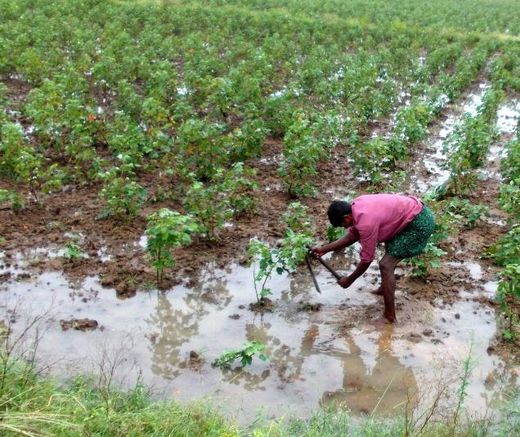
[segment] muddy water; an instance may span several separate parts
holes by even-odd
[[[450,171],[446,168],[447,154],[445,143],[454,131],[458,123],[462,122],[464,114],[476,115],[478,108],[482,103],[483,96],[490,86],[488,83],[482,82],[475,91],[466,96],[461,103],[454,106],[446,118],[436,132],[432,135],[430,140],[427,145],[427,153],[422,156],[422,162],[426,172],[426,176],[416,175],[412,176],[412,188],[421,193],[423,193],[437,186],[444,184],[449,179]],[[508,109],[500,119],[502,124],[510,123],[511,109],[508,105]]]
[[[254,299],[253,270],[235,264],[224,270],[209,266],[200,274],[198,287],[188,287],[189,280],[166,293],[142,291],[129,300],[118,300],[115,290],[101,287],[98,277],[90,277],[81,282],[71,282],[60,272],[33,273],[29,279],[23,277],[35,257],[63,257],[64,249],[57,248],[37,248],[30,252],[16,255],[9,265],[0,253],[0,274],[11,273],[11,278],[0,284],[0,316],[10,321],[14,338],[41,314],[30,334],[39,334],[38,360],[54,374],[65,379],[77,373],[114,374],[115,381],[129,388],[140,377],[158,396],[187,400],[207,397],[240,420],[248,421],[260,411],[269,416],[278,417],[290,412],[303,417],[321,405],[338,402],[357,414],[393,414],[407,407],[426,408],[443,389],[446,394],[442,403],[453,404],[464,358],[472,356],[472,370],[466,405],[470,413],[478,414],[497,405],[504,387],[517,386],[517,370],[489,352],[488,348],[497,330],[494,311],[478,301],[495,296],[497,282],[476,260],[450,265],[469,274],[455,301],[417,299],[405,289],[398,289],[396,297],[399,321],[395,326],[375,327],[374,320],[382,312],[382,302],[367,291],[376,289],[379,276],[375,265],[346,292],[340,289],[329,275],[316,267],[322,294],[317,294],[306,272],[274,277],[269,286],[273,291],[274,310],[263,314],[254,313],[247,308]],[[423,158],[428,175],[416,174],[414,181],[417,191],[425,191],[449,177],[442,165],[446,158],[442,145],[464,112],[474,113],[486,89],[484,84],[451,112],[432,140]],[[269,361],[265,363],[256,359],[250,367],[222,371],[210,365],[224,350],[237,348],[251,339],[265,343]],[[498,115],[497,127],[506,136],[518,121],[518,104],[506,101]],[[100,326],[92,331],[62,330],[60,320],[95,319]],[[351,271],[355,258],[350,251],[346,256],[333,259],[337,268]],[[489,161],[498,164],[501,150],[491,147]],[[111,256],[107,248],[101,248],[97,255],[106,262]],[[134,244],[144,249],[147,240],[144,236]],[[345,198],[353,193],[339,192]]]
[[[147,385],[151,385],[157,395],[186,400],[208,397],[241,420],[250,420],[259,410],[269,416],[280,416],[288,412],[302,416],[328,402],[340,403],[356,413],[392,414],[408,405],[412,407],[432,396],[431,387],[447,379],[441,371],[453,377],[453,388],[457,385],[456,377],[471,344],[476,365],[471,378],[468,406],[472,412],[492,407],[503,385],[516,385],[515,371],[486,350],[496,331],[495,314],[473,299],[489,293],[480,265],[468,264],[464,268],[480,279],[480,286],[469,285],[464,299],[452,305],[439,300],[432,303],[416,300],[403,291],[397,293],[399,324],[377,329],[372,321],[382,312],[382,303],[368,291],[377,288],[378,273],[375,265],[347,292],[340,290],[331,276],[317,268],[322,294],[317,294],[306,272],[274,277],[269,286],[274,292],[274,310],[260,315],[247,308],[254,299],[252,269],[233,264],[226,271],[209,267],[200,275],[200,285],[193,288],[181,285],[164,294],[156,291],[141,292],[129,300],[119,300],[114,290],[101,287],[98,278],[90,277],[80,283],[69,282],[60,272],[46,272],[27,279],[12,279],[0,285],[0,311],[12,321],[13,336],[18,335],[37,315],[44,315],[36,325],[42,335],[37,347],[41,365],[49,365],[52,373],[64,378],[80,372],[109,373],[109,368],[115,367],[115,380],[130,387],[139,375]],[[211,362],[225,350],[235,348],[252,339],[265,343],[269,362],[254,360],[251,367],[224,371],[211,367]],[[95,319],[100,325],[95,331],[62,330],[59,320]],[[353,257],[347,256],[332,259],[339,269],[352,269]],[[17,268],[4,266],[0,273],[20,274],[27,259],[19,256]],[[192,350],[200,359],[189,358]]]

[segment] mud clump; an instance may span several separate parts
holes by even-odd
[[[189,354],[189,357],[188,364],[191,369],[196,371],[200,371],[202,367],[203,363],[203,359],[201,357],[196,351],[192,350],[191,350]]]
[[[60,320],[60,325],[64,331],[71,329],[80,331],[84,332],[94,330],[98,328],[98,321],[91,319],[84,318],[86,319],[80,319]]]
[[[115,288],[117,297],[121,299],[125,299],[130,298],[135,296],[137,292],[137,288],[136,285],[128,281],[123,281],[116,284]]]
[[[320,311],[322,307],[322,303],[310,303],[306,302],[308,303],[301,303],[298,308],[299,311],[304,312],[316,312]]]
[[[268,298],[264,298],[260,300],[260,301],[249,304],[249,308],[251,311],[258,312],[272,312],[274,309],[274,302],[272,301]]]
[[[418,343],[422,341],[422,337],[420,334],[416,333],[411,333],[405,338],[411,342],[416,343]]]

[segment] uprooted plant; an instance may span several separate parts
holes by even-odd
[[[242,367],[249,365],[251,365],[254,356],[256,356],[263,361],[268,361],[268,356],[264,353],[265,345],[257,341],[248,341],[239,349],[235,349],[223,352],[211,365],[224,369],[229,369],[237,359],[240,359]]]

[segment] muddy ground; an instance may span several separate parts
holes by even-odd
[[[17,254],[40,248],[55,248],[57,257],[37,257],[31,261],[28,272],[63,271],[68,278],[81,279],[90,276],[99,276],[103,285],[115,289],[120,298],[132,297],[140,290],[154,288],[155,273],[147,261],[143,243],[147,215],[161,207],[182,210],[180,203],[166,202],[149,205],[141,211],[138,217],[127,222],[97,218],[103,206],[98,196],[101,187],[95,185],[81,188],[67,186],[60,192],[45,197],[41,205],[29,204],[27,208],[17,214],[7,209],[0,210],[0,235],[6,239],[1,248],[4,252],[4,263],[15,268],[19,259]],[[249,239],[256,237],[276,244],[283,231],[281,216],[292,199],[286,193],[276,172],[282,148],[281,141],[272,139],[265,142],[262,158],[245,163],[256,169],[259,188],[253,193],[257,206],[256,213],[233,218],[231,225],[221,230],[219,243],[210,243],[196,240],[191,246],[176,251],[176,268],[167,278],[168,287],[183,282],[195,287],[199,281],[199,271],[210,262],[222,268],[231,262],[244,262]],[[441,268],[433,270],[426,281],[412,278],[408,268],[402,269],[397,288],[404,292],[407,300],[437,304],[440,297],[444,305],[462,300],[461,292],[468,283],[484,282],[496,279],[497,269],[483,256],[491,245],[507,231],[506,217],[497,206],[499,179],[491,176],[482,179],[469,200],[490,206],[490,220],[480,220],[475,229],[462,230],[451,237],[440,246],[448,253]],[[339,146],[334,151],[331,159],[320,164],[316,185],[318,194],[314,197],[300,199],[308,207],[316,222],[316,241],[323,241],[327,226],[326,209],[330,201],[339,196],[363,193],[367,186],[352,176],[345,147]],[[427,140],[414,151],[408,161],[400,164],[400,170],[420,178],[428,185],[431,175],[422,162],[431,151],[431,141]],[[66,260],[59,252],[73,237],[78,235],[80,248],[89,256],[76,261]],[[484,276],[476,280],[467,269],[461,268],[459,264],[469,260],[477,260],[485,272]],[[456,109],[452,106],[444,112],[430,129],[431,139],[442,127],[443,123]],[[139,181],[153,194],[156,189],[156,181],[148,175],[142,174]],[[372,316],[381,311],[380,304],[366,306],[361,317]],[[401,191],[420,196],[408,180],[403,183]],[[488,170],[498,172],[499,160],[489,161]],[[483,305],[496,306],[491,296],[481,298]],[[511,136],[502,135],[496,146],[499,150]],[[16,189],[11,183],[1,179],[0,188]],[[504,353],[510,352],[516,348],[504,348],[498,344],[494,347]],[[398,317],[400,322],[407,317],[399,314],[404,302],[398,302]],[[344,261],[340,258],[336,267],[344,268]],[[383,122],[379,130],[388,128],[389,122]],[[0,280],[14,279],[6,274]],[[467,95],[474,93],[474,88]]]

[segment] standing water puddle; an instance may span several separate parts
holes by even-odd
[[[131,299],[119,300],[113,290],[101,287],[98,278],[89,277],[81,283],[71,283],[59,272],[47,272],[26,280],[10,281],[0,284],[0,308],[13,322],[13,335],[19,334],[38,315],[43,314],[39,329],[45,331],[38,343],[38,360],[58,376],[91,371],[96,373],[114,364],[116,379],[130,387],[138,376],[160,396],[189,400],[207,396],[229,413],[237,414],[239,420],[251,420],[259,410],[270,417],[292,412],[301,417],[329,402],[339,402],[355,413],[395,414],[396,409],[403,409],[408,399],[413,403],[433,392],[428,388],[437,384],[441,368],[452,375],[458,375],[469,346],[473,344],[472,356],[477,364],[472,374],[467,406],[473,412],[491,407],[503,385],[516,385],[516,379],[506,364],[486,351],[496,331],[494,312],[471,299],[453,304],[432,305],[397,292],[399,324],[377,329],[369,318],[381,315],[382,303],[368,291],[376,289],[379,273],[375,265],[347,291],[343,291],[326,272],[319,271],[318,279],[323,293],[317,295],[308,274],[276,276],[269,285],[274,292],[274,311],[260,314],[249,311],[248,306],[254,299],[251,268],[232,265],[227,271],[207,267],[197,287],[178,286],[166,293],[141,292]],[[253,340],[264,342],[269,361],[263,362],[255,358],[251,367],[224,371],[210,365],[225,350],[239,348],[244,342]],[[100,325],[92,331],[61,330],[60,320],[94,318]],[[345,269],[351,268],[344,257],[341,262]],[[365,316],[367,307],[371,308],[369,317]],[[475,290],[476,296],[486,291]],[[477,276],[478,267],[471,266]]]
[[[454,131],[458,123],[462,121],[463,115],[467,113],[473,116],[477,115],[477,109],[481,105],[484,94],[489,87],[488,83],[480,83],[478,91],[469,95],[459,107],[450,112],[447,118],[442,124],[434,139],[428,146],[429,153],[423,155],[423,165],[430,175],[425,179],[419,176],[413,176],[413,186],[420,192],[425,192],[432,188],[443,184],[449,179],[450,173],[449,169],[445,168],[447,157],[444,145],[446,141]]]

